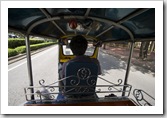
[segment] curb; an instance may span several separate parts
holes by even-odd
[[[26,53],[22,53],[24,54],[21,54],[11,57],[8,58],[8,65],[12,64],[13,63],[21,60],[26,58],[27,57]],[[56,45],[52,45],[50,46],[36,50],[37,51],[31,51],[31,56],[38,53],[43,51]]]

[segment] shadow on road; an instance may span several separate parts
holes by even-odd
[[[127,66],[128,59],[130,50],[128,49],[123,49],[115,48],[117,49],[112,50],[114,49],[109,49],[103,50],[105,49],[101,49],[99,50],[103,53],[99,53],[99,60],[101,64],[102,71],[105,73],[109,70],[112,69],[117,69],[121,70],[122,69],[126,70]],[[138,50],[134,50],[134,51],[131,61],[131,67],[134,67],[130,69],[132,70],[130,71],[136,72],[134,71],[139,71],[143,73],[143,74],[148,73],[152,73],[153,76],[155,76],[155,55],[153,54],[151,54],[147,60],[145,60],[139,59],[137,53],[138,55]]]
[[[126,66],[127,68],[126,63],[127,62],[122,61],[122,60],[115,57],[114,56],[103,53],[99,53],[99,59],[102,71],[103,75],[104,74],[108,73],[109,75],[108,70],[115,69],[122,70],[126,70]]]

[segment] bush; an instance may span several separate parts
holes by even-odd
[[[10,39],[9,37],[8,44],[8,48],[15,48],[21,46],[25,46],[26,44],[25,43],[25,39]],[[35,44],[44,43],[44,40],[30,40],[30,45]]]
[[[37,49],[51,45],[55,44],[57,43],[50,42],[48,43],[44,43],[31,45],[30,46],[31,52],[33,50],[37,50]],[[14,49],[19,53],[25,53],[26,51],[26,46],[21,46]]]
[[[18,54],[16,50],[14,49],[8,49],[8,57],[14,56]]]
[[[25,45],[25,40],[21,39],[15,40],[17,39],[9,39],[8,42],[8,48],[16,48],[16,47]]]
[[[31,45],[34,44],[44,43],[44,40],[30,40],[30,43]]]
[[[14,56],[18,54],[25,53],[26,51],[26,46],[20,46],[14,49],[12,49],[8,48],[8,57]],[[36,50],[40,48],[46,47],[57,43],[51,42],[47,42],[49,43],[45,43],[30,45],[31,52],[32,50]]]
[[[33,49],[34,50],[45,47],[55,44],[57,43],[51,42],[46,42],[48,43],[44,43],[32,45],[30,47],[32,52]]]
[[[26,46],[21,46],[14,49],[19,53],[17,54],[24,53],[26,52]]]

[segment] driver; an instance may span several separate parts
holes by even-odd
[[[94,58],[90,58],[89,56],[84,55],[86,51],[88,44],[87,40],[81,35],[78,35],[72,38],[69,46],[73,53],[76,57],[72,59],[67,62],[63,63],[62,70],[62,78],[66,77],[65,76],[65,69],[67,64],[72,61],[75,62],[73,61],[85,62],[89,62],[96,63],[98,66],[98,72],[99,76],[101,73],[101,69],[100,64],[98,60]]]

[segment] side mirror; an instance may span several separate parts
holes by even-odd
[[[70,40],[66,39],[60,39],[59,42],[60,45],[65,45],[69,46],[69,44]]]
[[[102,41],[94,41],[93,44],[93,46],[98,47],[102,47]]]

